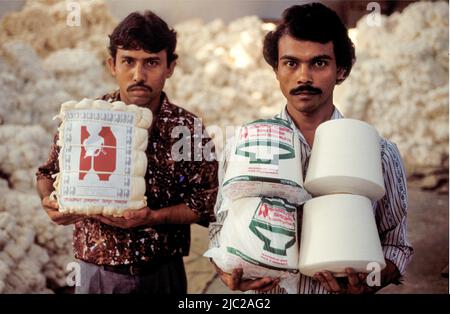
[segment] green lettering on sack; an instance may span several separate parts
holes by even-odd
[[[252,181],[257,182],[271,183],[275,183],[295,187],[302,188],[300,185],[295,182],[291,180],[283,179],[272,178],[268,177],[254,176],[243,175],[241,176],[234,177],[224,182],[223,185],[224,186],[228,185],[235,182],[248,182]]]
[[[274,254],[285,256],[287,255],[287,249],[293,246],[296,241],[296,207],[288,202],[275,199],[271,199],[263,197],[257,207],[250,223],[249,228],[257,237],[263,241],[263,249]],[[277,241],[277,248],[272,238],[277,236],[283,235],[286,240],[283,244]],[[273,237],[266,236],[261,230],[265,230],[269,233],[274,234]]]
[[[279,160],[290,159],[295,158],[295,150],[293,145],[294,141],[294,132],[289,124],[289,122],[278,118],[272,118],[274,119],[258,120],[244,125],[240,133],[236,147],[235,154],[250,158],[250,164],[271,164],[275,165],[279,164]]]

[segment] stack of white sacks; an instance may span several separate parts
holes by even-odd
[[[258,278],[266,276],[280,278],[280,285],[290,293],[298,292],[298,269],[299,249],[297,231],[297,207],[311,197],[304,189],[298,136],[287,121],[275,118],[265,120],[258,120],[241,127],[236,134],[227,163],[227,167],[221,189],[223,200],[219,211],[228,211],[220,236],[220,247],[211,249],[204,254],[212,258],[219,268],[230,273],[236,268],[243,268],[243,278]]]
[[[372,202],[380,199],[385,193],[384,183],[382,171],[380,138],[376,130],[368,124],[359,120],[347,119],[339,119],[325,122],[317,128],[307,174],[305,180],[305,188],[314,196],[318,196],[305,203],[303,211],[299,266],[300,272],[308,276],[313,276],[315,272],[327,270],[332,272],[336,276],[345,276],[345,268],[350,267],[359,272],[367,273],[373,269],[382,269],[386,266],[375,221]]]

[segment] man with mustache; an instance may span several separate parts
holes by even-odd
[[[172,146],[180,139],[171,137],[174,127],[184,127],[190,131],[190,151],[195,151],[194,144],[200,143],[202,148],[210,142],[209,138],[194,132],[199,123],[195,115],[171,103],[163,90],[166,79],[170,78],[176,65],[176,32],[154,13],[147,11],[143,14],[137,12],[131,13],[115,28],[110,37],[108,65],[120,88],[100,98],[110,102],[118,100],[151,109],[154,118],[150,129],[147,151],[148,166],[145,177],[146,187],[147,207],[134,211],[125,212],[123,219],[103,216],[87,217],[78,215],[58,213],[58,204],[48,198],[53,189],[53,175],[59,172],[58,161],[59,149],[56,145],[57,135],[52,147],[48,161],[40,167],[37,173],[39,191],[44,209],[55,223],[63,225],[74,224],[73,244],[75,256],[79,261],[81,273],[76,293],[172,293],[183,294],[187,292],[187,281],[182,257],[189,254],[190,244],[190,224],[197,223],[207,227],[213,216],[213,209],[217,192],[217,163],[213,149],[203,153],[204,158],[197,158],[193,161],[183,159],[177,162],[173,161]]]
[[[303,177],[306,172],[316,129],[322,123],[331,119],[344,118],[333,104],[333,91],[336,85],[342,83],[350,73],[356,58],[353,44],[347,34],[347,29],[334,11],[319,3],[291,6],[284,11],[282,20],[275,30],[266,35],[263,48],[264,58],[273,69],[287,104],[278,117],[289,121],[299,136],[300,141]],[[398,149],[392,142],[386,140],[382,147],[383,172],[386,190],[386,195],[374,205],[375,215],[387,266],[381,273],[381,287],[368,287],[363,273],[356,273],[351,269],[346,270],[348,276],[343,280],[338,280],[328,271],[320,272],[311,277],[300,275],[299,293],[347,293],[352,294],[371,293],[391,283],[398,283],[400,278],[404,273],[414,251],[408,242],[406,233],[407,190],[405,173]],[[242,279],[243,274],[242,269],[236,269],[230,274],[224,272],[215,265],[216,269],[222,280],[231,290],[252,290],[260,292],[284,293],[278,286],[278,279],[265,277],[253,280]],[[222,225],[226,217],[226,211],[216,215],[217,222],[210,225],[210,246],[216,247],[220,246],[219,236]],[[216,211],[221,207],[222,197],[219,192]],[[226,170],[226,160],[221,166],[220,174]],[[230,155],[229,146],[225,155]]]

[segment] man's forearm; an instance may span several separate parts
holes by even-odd
[[[188,207],[187,205],[182,203],[174,206],[168,207],[163,208],[155,211],[155,215],[157,215],[159,221],[163,224],[191,224],[197,222],[199,218],[199,215]]]
[[[37,182],[37,190],[40,197],[42,199],[45,197],[50,195],[54,190],[53,183],[54,181],[50,179],[44,178],[43,179],[39,179]]]

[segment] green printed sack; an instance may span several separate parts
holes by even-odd
[[[297,237],[297,207],[280,198],[252,197],[254,198],[243,198],[232,202],[220,234],[220,247],[211,249],[204,255],[210,257],[224,272],[231,272],[236,268],[242,268],[244,278],[252,278],[269,277],[280,278],[280,286],[286,289],[289,293],[297,292],[298,276],[298,267],[299,251]]]
[[[263,196],[283,198],[294,204],[302,204],[310,198],[309,194],[304,190],[299,140],[298,136],[288,121],[277,118],[258,120],[244,125],[239,129],[233,142],[231,154],[228,159],[222,190],[224,197],[230,200],[236,200],[240,198]]]

